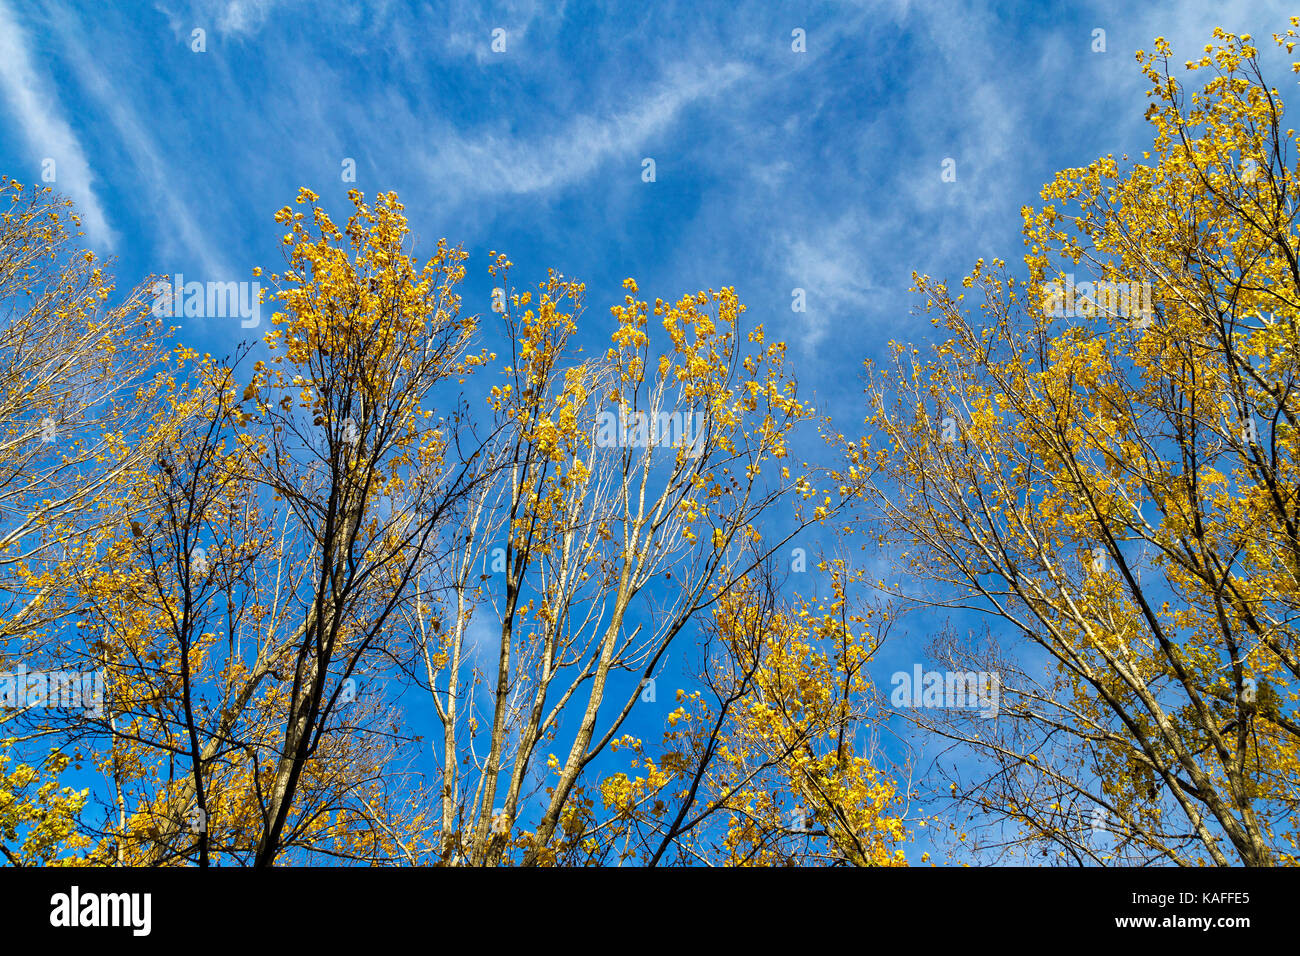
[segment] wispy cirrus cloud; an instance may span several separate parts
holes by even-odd
[[[480,66],[493,57],[490,47],[493,30],[500,29],[504,31],[507,44],[519,43],[525,40],[535,20],[544,13],[541,5],[535,0],[508,0],[494,6],[490,11],[476,5],[457,6],[450,12],[447,49],[454,54],[472,56]],[[563,1],[547,7],[546,15],[553,20],[563,20],[566,5]]]
[[[854,313],[861,315],[865,308],[867,296],[875,290],[870,279],[863,238],[865,227],[851,216],[845,216],[822,227],[784,236],[778,247],[792,288],[803,288],[806,295],[814,297],[810,311],[803,313],[797,326],[801,346],[807,353],[822,346],[832,317]]]
[[[171,3],[159,3],[156,8],[167,16],[172,30],[177,34],[188,33],[192,28],[214,29],[221,35],[250,37],[256,35],[266,23],[274,10],[285,5],[284,0],[193,0],[182,7]]]
[[[37,160],[53,159],[56,188],[74,200],[88,236],[93,242],[112,251],[117,239],[92,184],[94,178],[79,138],[63,114],[55,88],[48,76],[34,66],[26,33],[7,4],[0,0],[0,86],[27,143]]]
[[[449,129],[441,136],[439,149],[425,157],[426,167],[445,181],[454,180],[462,197],[539,193],[572,185],[586,178],[614,156],[628,154],[669,128],[691,104],[723,93],[747,75],[749,68],[737,62],[675,71],[643,99],[618,112],[606,116],[578,115],[567,121],[560,130],[539,140],[526,137],[500,137],[489,133],[474,137],[462,137]]]
[[[60,11],[53,19],[56,36],[62,44],[80,85],[94,101],[97,115],[109,122],[119,143],[133,165],[136,179],[148,187],[139,193],[139,198],[147,207],[159,236],[170,248],[184,249],[212,276],[228,276],[232,274],[224,259],[195,217],[193,205],[183,199],[182,172],[159,150],[153,134],[132,104],[132,98],[114,85],[81,40],[80,24],[67,11]]]

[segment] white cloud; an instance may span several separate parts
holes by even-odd
[[[505,31],[506,50],[510,51],[514,45],[524,42],[534,22],[543,12],[536,0],[506,0],[506,2],[494,4],[490,13],[473,4],[453,8],[448,24],[448,48],[456,55],[473,55],[477,63],[481,64],[499,55],[491,51],[492,31],[499,28]],[[560,2],[556,8],[546,11],[548,18],[554,21],[563,21],[566,3]]]
[[[677,72],[645,100],[622,113],[606,118],[580,116],[570,121],[563,130],[539,141],[489,135],[466,140],[451,132],[442,137],[441,147],[425,161],[430,173],[443,182],[452,180],[461,196],[535,193],[565,187],[584,178],[613,156],[630,154],[649,139],[667,129],[685,108],[697,100],[718,95],[746,75],[746,67],[733,63]],[[641,174],[638,155],[636,173]]]
[[[282,5],[282,0],[193,0],[184,14],[165,3],[157,3],[155,8],[167,16],[171,30],[179,36],[188,36],[193,28],[215,29],[220,35],[253,36],[259,32],[275,7]]]
[[[148,187],[138,193],[138,197],[151,205],[150,211],[156,225],[169,244],[182,247],[198,260],[209,276],[234,277],[221,255],[216,251],[196,219],[191,204],[187,204],[174,184],[178,174],[155,147],[153,138],[130,104],[130,97],[115,89],[82,44],[74,22],[66,12],[55,16],[56,31],[67,52],[67,60],[74,65],[79,82],[95,99],[99,116],[108,120],[138,173],[137,179]]]
[[[275,5],[274,0],[228,0],[217,7],[215,19],[217,30],[222,33],[234,33],[251,34],[257,32],[264,23],[271,9]]]
[[[25,35],[4,0],[0,0],[0,85],[31,149],[39,160],[51,159],[55,160],[55,188],[75,201],[88,237],[95,243],[111,251],[115,244],[115,237],[101,204],[92,187],[93,176],[79,139],[62,114],[56,93],[32,64]]]
[[[843,321],[847,314],[864,314],[867,295],[875,291],[868,275],[864,248],[865,244],[857,217],[845,216],[830,226],[816,230],[803,230],[800,234],[785,236],[781,255],[792,287],[806,289],[808,311],[794,316],[802,326],[800,344],[805,351],[812,352],[821,342],[832,318]]]

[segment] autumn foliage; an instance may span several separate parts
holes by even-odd
[[[1165,40],[1137,57],[1150,84],[1151,149],[1062,171],[1024,213],[1024,269],[982,257],[959,287],[917,274],[915,292],[939,333],[929,346],[892,343],[887,361],[869,365],[866,429],[847,437],[814,404],[786,352],[728,286],[656,299],[629,277],[606,311],[587,312],[587,285],[553,271],[518,286],[505,253],[479,263],[446,239],[419,249],[397,194],[351,194],[338,222],[310,189],[276,213],[284,262],[255,271],[273,315],[265,338],[223,357],[195,353],[154,315],[145,288],[119,295],[65,200],[12,181],[0,186],[0,591],[0,673],[92,675],[93,706],[52,706],[21,691],[0,708],[0,848],[11,865],[906,865],[919,830],[961,862],[1225,865],[1295,864],[1300,833],[1300,491],[1300,240],[1296,223],[1297,141],[1250,37],[1220,32],[1179,81]],[[999,674],[1000,713],[894,711],[876,665],[883,646],[902,640],[952,670]],[[908,746],[958,750],[974,775],[914,764]],[[466,304],[468,268],[481,268],[496,288],[488,311]],[[815,554],[807,575],[788,560],[795,540]],[[1275,42],[1291,54],[1298,21]]]
[[[1300,367],[1300,276],[1296,214],[1296,132],[1284,126],[1279,92],[1265,83],[1251,37],[1221,33],[1186,70],[1209,79],[1193,93],[1174,74],[1166,41],[1137,56],[1151,84],[1152,148],[1138,160],[1107,158],[1061,173],[1043,191],[1041,208],[1025,208],[1026,277],[1018,280],[1001,261],[980,262],[958,291],[924,275],[916,278],[928,314],[947,337],[928,356],[898,345],[892,363],[873,374],[872,436],[847,446],[851,474],[871,508],[862,520],[904,555],[897,569],[929,582],[933,604],[981,608],[984,633],[948,636],[939,656],[964,670],[976,664],[1002,672],[1002,717],[990,728],[941,719],[928,727],[983,758],[973,782],[952,780],[948,793],[971,824],[967,844],[977,850],[1078,863],[1287,864],[1296,862],[1300,786],[1294,706],[1300,692],[1296,613],[1300,590],[1296,383]],[[1015,648],[1035,647],[1047,666],[1030,669]],[[1078,282],[1074,308],[1063,311],[1058,293]],[[1149,296],[1119,296],[1115,286],[1149,286]],[[1289,53],[1297,41],[1294,28],[1275,40]]]

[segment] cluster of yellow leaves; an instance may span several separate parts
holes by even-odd
[[[76,851],[87,849],[91,842],[79,830],[79,816],[89,798],[89,791],[58,786],[58,778],[70,762],[68,755],[52,751],[42,769],[21,762],[10,769],[12,758],[8,753],[0,752],[0,846],[9,862],[19,865],[85,865],[90,860],[76,856]],[[0,749],[9,750],[13,741],[0,741]]]
[[[871,617],[848,612],[845,586],[857,577],[836,561],[829,569],[835,596],[815,608],[807,602],[765,615],[749,583],[721,596],[713,618],[733,660],[743,661],[761,645],[760,659],[748,676],[717,690],[737,696],[712,747],[713,757],[701,778],[697,803],[688,818],[707,810],[719,820],[717,835],[707,822],[680,839],[687,852],[730,865],[807,865],[833,863],[867,866],[906,865],[901,843],[909,835],[893,780],[869,751],[873,721],[877,718],[876,693],[866,669],[874,648],[866,627]],[[600,789],[607,806],[630,828],[638,821],[670,819],[707,750],[719,713],[700,691],[678,691],[679,706],[667,716],[663,756],[658,763],[644,755],[639,741],[633,741],[635,778],[621,773],[604,779]]]

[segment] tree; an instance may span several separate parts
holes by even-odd
[[[80,222],[69,202],[44,189],[31,189],[13,180],[0,180],[0,431],[0,593],[0,672],[15,686],[24,670],[43,674],[65,662],[70,624],[83,605],[67,581],[102,565],[97,545],[123,516],[105,514],[98,505],[112,486],[141,462],[146,453],[131,438],[158,406],[161,386],[151,378],[165,354],[167,331],[152,314],[142,287],[113,302],[114,284],[94,253],[77,247]],[[72,759],[72,742],[85,726],[77,717],[70,724],[30,695],[24,678],[0,712],[0,737],[35,754],[6,777],[4,838],[20,839],[19,820],[33,826],[12,859],[49,861],[55,845],[68,835],[67,848],[83,846],[74,824],[86,795],[73,798],[50,781],[29,789],[43,770],[56,777]]]
[[[652,361],[646,329],[650,307],[629,278],[624,303],[613,307],[612,346],[604,354],[578,361],[568,344],[583,306],[583,284],[551,274],[536,292],[511,293],[503,318],[513,352],[489,398],[494,415],[493,482],[467,513],[453,540],[458,549],[420,648],[437,717],[443,726],[443,859],[448,862],[538,864],[575,861],[603,853],[611,831],[592,820],[588,767],[619,738],[619,730],[657,675],[673,641],[798,529],[826,514],[823,503],[795,510],[790,532],[765,544],[755,525],[785,502],[810,499],[812,491],[784,465],[792,430],[811,420],[812,410],[799,400],[779,343],[764,346],[761,326],[745,336],[756,348],[743,351],[739,319],[744,307],[729,287],[654,303],[667,347]],[[493,667],[477,666],[465,647],[472,619],[484,612],[496,634]],[[499,255],[491,267],[504,286],[510,262]],[[544,754],[544,745],[560,740],[557,752]]]
[[[141,289],[111,307],[105,306],[115,288],[92,252],[73,249],[80,223],[69,203],[45,189],[29,189],[11,179],[0,183],[0,202],[6,209],[0,234],[0,438],[0,573],[8,602],[0,619],[0,646],[14,638],[30,641],[50,622],[66,614],[45,571],[69,556],[62,549],[77,546],[89,532],[95,496],[139,459],[139,453],[123,444],[123,436],[147,420],[156,396],[156,385],[141,378],[159,362],[164,346],[161,322],[151,317]]]
[[[1295,862],[1298,806],[1297,735],[1300,502],[1297,498],[1297,379],[1300,373],[1300,272],[1297,258],[1295,132],[1284,127],[1281,97],[1263,79],[1252,38],[1215,31],[1216,43],[1187,67],[1211,76],[1191,98],[1170,72],[1167,42],[1138,55],[1151,88],[1152,147],[1139,162],[1109,157],[1059,174],[1043,191],[1043,209],[1024,209],[1027,281],[1017,281],[1000,261],[979,264],[962,285],[980,296],[976,314],[941,281],[917,277],[927,311],[949,334],[929,358],[895,345],[892,368],[872,372],[872,435],[849,445],[846,474],[872,508],[863,526],[876,528],[898,557],[897,570],[933,583],[919,599],[1004,625],[984,651],[965,638],[946,643],[954,667],[982,660],[1003,672],[1001,715],[977,731],[946,714],[922,723],[984,755],[990,766],[970,783],[953,780],[952,794],[982,816],[996,848],[1095,862],[1264,865]],[[1039,675],[1026,646],[1043,651],[1049,668]],[[1277,43],[1292,52],[1296,19]]]
[[[726,790],[728,812],[764,817],[757,831],[709,846],[722,860],[797,861],[770,785],[822,805],[825,852],[844,862],[894,862],[885,845],[901,837],[892,788],[870,763],[868,649],[849,621],[813,620],[807,605],[773,611],[770,637],[747,611],[759,573],[795,534],[836,514],[847,499],[815,491],[808,466],[791,462],[792,442],[815,422],[779,344],[740,324],[744,307],[731,287],[653,302],[658,353],[651,353],[650,310],[630,278],[611,327],[611,347],[589,356],[573,342],[586,288],[553,272],[533,291],[506,290],[511,263],[493,252],[506,356],[471,351],[483,323],[461,311],[465,252],[442,241],[420,264],[398,196],[350,194],[354,213],[338,227],[307,189],[275,218],[285,228],[286,267],[268,278],[278,308],[264,342],[222,360],[181,348],[138,369],[153,373],[134,421],[104,441],[117,453],[84,502],[85,520],[67,550],[39,570],[62,611],[42,634],[50,664],[105,678],[99,708],[30,715],[19,767],[4,786],[25,801],[11,816],[27,829],[15,858],[54,860],[88,848],[87,860],[113,865],[270,865],[326,859],[382,864],[550,865],[607,859],[628,836],[626,808],[610,796],[601,757],[619,748],[632,709],[651,701],[674,647],[704,635],[748,670],[742,691],[717,685],[735,703],[697,769],[699,799]],[[30,744],[43,734],[59,741],[46,773],[89,759],[109,784],[94,797],[35,786],[41,764]],[[644,858],[656,863],[702,832],[694,795]],[[441,728],[427,775],[410,709],[397,698],[415,686]],[[782,703],[761,720],[749,716],[750,690]],[[460,387],[493,366],[473,406]]]
[[[846,588],[860,578],[841,558],[822,562],[832,592],[822,605],[782,599],[769,563],[718,599],[709,639],[701,649],[703,691],[678,690],[679,707],[669,715],[663,753],[658,760],[645,754],[641,740],[626,738],[621,742],[634,752],[635,777],[620,773],[601,781],[601,797],[618,814],[611,828],[622,858],[640,858],[652,866],[675,861],[733,865],[901,865],[906,856],[895,844],[906,838],[903,802],[876,746],[883,709],[866,667],[891,627],[888,611],[878,608],[861,615],[850,611]]]
[[[173,389],[171,409],[142,439],[157,456],[119,483],[117,509],[141,512],[142,519],[113,538],[114,566],[89,584],[94,611],[87,623],[110,656],[111,704],[103,724],[113,745],[99,750],[118,791],[118,820],[104,838],[131,847],[121,862],[212,862],[219,858],[256,866],[271,866],[285,853],[383,862],[416,859],[423,850],[418,787],[394,766],[412,743],[381,692],[388,662],[410,643],[400,626],[419,569],[432,557],[438,530],[473,489],[475,453],[462,463],[448,459],[446,430],[428,425],[444,384],[457,382],[481,357],[464,355],[476,322],[459,314],[462,252],[441,244],[422,266],[409,257],[409,230],[395,194],[383,195],[372,208],[354,191],[354,214],[340,230],[306,189],[297,197],[310,216],[285,206],[276,219],[289,227],[286,271],[269,279],[281,304],[266,339],[271,358],[258,361],[240,390],[239,365],[190,355],[187,379]]]

